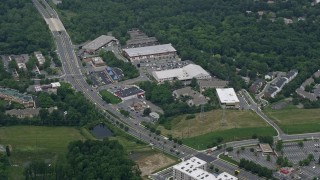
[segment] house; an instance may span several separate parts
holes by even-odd
[[[274,98],[279,91],[280,91],[279,88],[278,88],[274,86],[270,86],[264,94],[264,98],[265,97],[269,98],[268,97]]]
[[[249,91],[253,93],[258,93],[263,86],[264,85],[264,81],[261,79],[257,79],[256,81],[252,83],[253,84],[249,87]]]
[[[294,79],[298,74],[298,70],[290,70],[285,77],[286,78],[288,79],[288,83]]]
[[[183,96],[189,96],[190,98],[191,99],[187,100],[187,104],[190,106],[196,106],[203,105],[208,103],[208,99],[204,96],[198,92],[191,89],[191,87],[186,87],[184,88],[183,88],[173,91],[173,96],[178,99],[179,98]]]

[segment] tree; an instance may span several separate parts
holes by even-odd
[[[198,86],[197,79],[196,78],[192,78],[190,84],[191,87],[196,88]]]
[[[273,137],[271,136],[259,136],[259,138],[258,138],[260,143],[268,143],[271,147],[273,144]]]
[[[299,141],[298,144],[299,147],[302,148],[303,148],[304,144],[303,141]]]
[[[278,151],[282,151],[283,147],[283,142],[284,141],[280,140],[278,142],[277,140],[276,147],[277,152]]]
[[[151,109],[150,108],[146,108],[145,110],[144,108],[143,114],[144,116],[148,116],[151,112]]]
[[[11,155],[10,147],[7,145],[6,148],[6,153],[9,158]]]
[[[268,154],[266,160],[269,161],[271,161],[271,156],[269,155]]]

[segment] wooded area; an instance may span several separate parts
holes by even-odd
[[[53,44],[52,38],[50,34],[49,30],[45,22],[34,6],[31,1],[27,0],[0,0],[0,54],[14,54],[31,53],[35,51],[40,50],[44,52],[48,52],[52,48]]]
[[[231,0],[227,1],[221,0],[212,1],[208,0],[201,1],[193,0],[184,1],[174,0],[159,1],[155,0],[131,0],[115,1],[107,0],[103,1],[95,0],[89,2],[81,0],[68,0],[57,6],[62,12],[67,29],[71,32],[72,39],[77,42],[83,42],[110,31],[124,44],[126,36],[126,31],[135,27],[140,28],[151,36],[156,36],[161,43],[172,43],[182,58],[192,60],[220,78],[230,80],[230,85],[238,89],[246,86],[237,74],[236,68],[242,69],[241,74],[254,78],[258,75],[277,70],[285,71],[295,68],[301,71],[315,64],[319,64],[320,47],[319,40],[320,27],[318,18],[320,13],[319,6],[311,7],[310,1],[306,0],[276,1],[272,4],[262,1]],[[283,18],[292,19],[293,24],[285,24]],[[301,17],[306,19],[297,21]],[[292,93],[293,88],[288,88]],[[262,15],[257,14],[261,11]]]

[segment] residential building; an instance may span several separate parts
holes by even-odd
[[[251,86],[249,87],[249,91],[256,94],[259,93],[259,92],[263,86],[264,85],[264,81],[261,79],[257,79],[257,80],[253,82]]]
[[[15,60],[17,64],[19,69],[27,70],[27,68],[25,62],[26,64],[29,60],[29,55],[27,54],[24,54],[20,55],[10,55],[9,57],[9,61]]]
[[[192,78],[201,79],[211,79],[211,78],[210,74],[201,67],[201,66],[193,64],[190,64],[181,68],[172,69],[160,71],[156,71],[152,72],[153,77],[160,83],[164,82],[165,81],[171,81],[176,79],[181,80],[191,80]]]
[[[19,118],[32,118],[38,116],[41,109],[42,108],[28,108],[24,109],[14,109],[6,111],[5,114],[18,117]],[[50,113],[55,109],[57,109],[57,107],[50,107],[52,108],[48,108],[49,113]]]
[[[179,98],[182,96],[189,96],[190,98],[191,99],[187,100],[187,104],[190,106],[196,106],[203,105],[208,103],[208,99],[200,93],[191,89],[191,87],[186,87],[173,91],[173,96],[178,99]]]
[[[158,45],[142,47],[132,48],[123,49],[124,56],[130,60],[132,62],[136,62],[142,60],[148,59],[149,60],[160,60],[171,59],[176,58],[177,54],[176,49],[170,44],[165,44],[161,45]]]
[[[279,88],[278,88],[274,86],[270,86],[264,94],[265,97],[269,97],[274,98],[279,91]]]
[[[113,42],[117,42],[117,41],[114,36],[101,35],[101,36],[90,42],[83,46],[82,49],[83,49],[88,53],[93,54],[97,52],[102,48],[107,46],[108,45]]]
[[[144,96],[145,91],[144,91],[136,86],[131,86],[133,87],[130,87],[118,90],[119,91],[114,92],[114,95],[120,98],[124,101],[125,100],[133,99],[134,98],[138,98]]]
[[[43,55],[40,51],[36,51],[35,53],[34,51],[34,54],[37,59],[39,66],[41,66],[45,63],[45,59]]]
[[[24,105],[26,107],[35,107],[35,103],[32,96],[30,95],[19,93],[19,91],[13,89],[5,88],[0,88],[0,98],[5,100],[15,102]]]
[[[240,102],[233,88],[217,88],[216,90],[219,98],[220,103],[223,107],[228,108],[239,108],[240,106]]]
[[[287,77],[288,82],[292,81],[298,74],[298,71],[296,70],[290,70],[285,77],[286,79]]]
[[[271,80],[275,77],[275,73],[274,72],[270,72],[265,75],[265,80]]]

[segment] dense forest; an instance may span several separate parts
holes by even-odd
[[[53,166],[48,166],[44,161],[36,161],[29,164],[25,169],[25,178],[27,179],[85,179],[89,180],[98,179],[136,180],[140,179],[140,171],[133,161],[129,159],[127,154],[123,147],[116,141],[110,141],[106,139],[101,141],[88,140],[84,142],[80,141],[76,141],[69,144],[68,151],[66,157],[67,161],[59,161]]]
[[[307,70],[310,66],[320,63],[318,58],[320,54],[320,26],[319,22],[320,6],[312,6],[309,0],[276,1],[269,3],[265,0],[256,1],[240,0],[201,0],[190,0],[186,1],[178,0],[123,0],[119,1],[105,0],[94,0],[89,2],[82,0],[66,0],[58,7],[63,17],[67,28],[71,33],[72,39],[77,42],[83,42],[110,31],[124,44],[127,30],[136,27],[145,31],[148,35],[157,37],[161,43],[173,43],[182,58],[193,60],[218,77],[231,81],[230,85],[238,89],[246,86],[237,74],[253,78],[271,71],[285,71],[295,68],[301,71]],[[286,24],[284,17],[293,21]],[[236,68],[242,69],[238,74]]]
[[[30,0],[0,0],[0,54],[15,54],[30,53],[37,50],[41,50],[45,52],[49,51],[53,45],[52,39],[46,24]]]

